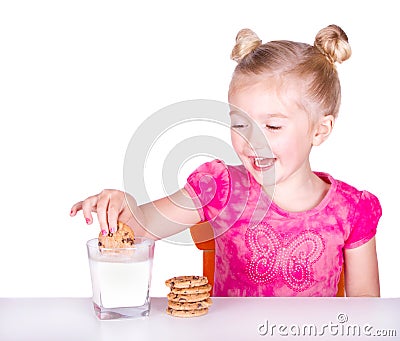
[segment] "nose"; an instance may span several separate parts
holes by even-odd
[[[257,124],[254,121],[249,127],[249,128],[245,137],[250,147],[256,154],[256,155],[263,156],[267,156],[271,153],[271,149],[266,135],[263,131],[262,127]]]

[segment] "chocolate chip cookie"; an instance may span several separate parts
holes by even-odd
[[[210,298],[210,293],[212,286],[208,282],[207,276],[179,276],[168,279],[164,283],[171,289],[167,296],[168,300],[168,306],[166,310],[167,314],[177,317],[192,317],[201,316],[207,314],[212,302]]]
[[[109,232],[105,237],[100,233],[98,237],[98,244],[100,249],[113,249],[128,248],[133,246],[135,241],[134,233],[130,227],[121,222],[118,222],[117,227],[117,231],[114,233]]]
[[[193,310],[176,310],[169,307],[166,310],[167,314],[177,317],[195,317],[204,315],[208,313],[208,308],[197,309]]]
[[[205,285],[209,282],[208,281],[207,277],[203,276],[177,276],[179,277],[174,277],[169,279],[165,281],[165,283],[168,287],[173,288],[171,287],[178,288],[187,288]]]

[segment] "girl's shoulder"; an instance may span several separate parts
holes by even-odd
[[[361,190],[343,181],[335,179],[330,175],[323,173],[317,174],[323,179],[329,180],[331,183],[329,209],[330,212],[336,212],[336,215],[341,218],[349,224],[348,236],[350,236],[346,243],[346,247],[354,247],[360,245],[360,241],[357,238],[356,242],[352,239],[355,239],[362,235],[364,241],[371,237],[375,234],[379,219],[382,215],[382,208],[377,196],[366,190]]]
[[[217,159],[212,161],[204,163],[199,166],[188,176],[185,188],[189,195],[195,202],[203,221],[205,219],[209,220],[216,216],[227,204],[232,192],[236,186],[238,178],[245,178],[246,174],[243,166],[233,166],[225,164],[222,160]]]
[[[334,214],[345,230],[345,248],[354,248],[363,244],[372,238],[376,233],[377,226],[382,213],[382,209],[378,198],[373,194],[366,190],[360,190],[353,186],[343,181],[335,179],[327,173],[315,173],[322,179],[331,183],[331,187],[329,191],[329,199],[326,212],[330,214]]]
[[[220,159],[216,159],[211,161],[203,163],[199,166],[189,175],[188,180],[190,182],[197,181],[195,182],[202,181],[208,182],[212,179],[215,183],[215,181],[225,184],[230,184],[233,180],[237,180],[237,178],[244,177],[248,178],[248,173],[243,165],[229,165]]]
[[[345,206],[356,207],[363,203],[367,203],[368,202],[375,206],[380,206],[378,198],[373,194],[367,190],[361,190],[350,184],[344,181],[336,179],[330,175],[326,173],[320,172],[315,172],[320,178],[326,182],[331,184],[331,187],[328,194],[329,194],[331,200],[337,201]]]

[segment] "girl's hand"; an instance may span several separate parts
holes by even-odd
[[[75,216],[81,209],[87,224],[90,225],[93,221],[92,212],[97,213],[102,235],[107,235],[109,232],[114,233],[117,229],[117,222],[120,221],[132,228],[136,236],[141,236],[153,239],[159,239],[167,237],[180,232],[200,221],[200,217],[195,204],[185,189],[180,190],[169,196],[138,206],[136,201],[130,194],[117,190],[112,190],[108,189],[101,192],[75,204],[71,209],[70,215]]]
[[[93,223],[92,211],[98,214],[97,215],[102,234],[106,236],[109,232],[114,233],[117,229],[117,222],[120,221],[133,228],[132,224],[133,220],[137,221],[130,210],[136,211],[137,207],[136,200],[127,193],[118,190],[106,189],[98,194],[91,196],[84,200],[79,202],[72,206],[70,214],[73,217],[81,210],[88,226]]]

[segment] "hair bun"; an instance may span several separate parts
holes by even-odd
[[[236,44],[233,49],[231,54],[231,58],[237,62],[239,62],[245,57],[252,52],[262,44],[262,42],[256,34],[250,29],[243,29],[238,32],[236,39]]]
[[[333,64],[336,62],[340,63],[348,59],[351,55],[351,48],[348,42],[348,38],[346,34],[339,26],[335,25],[329,25],[318,32],[315,39],[314,45],[321,53],[325,55],[329,62]]]

